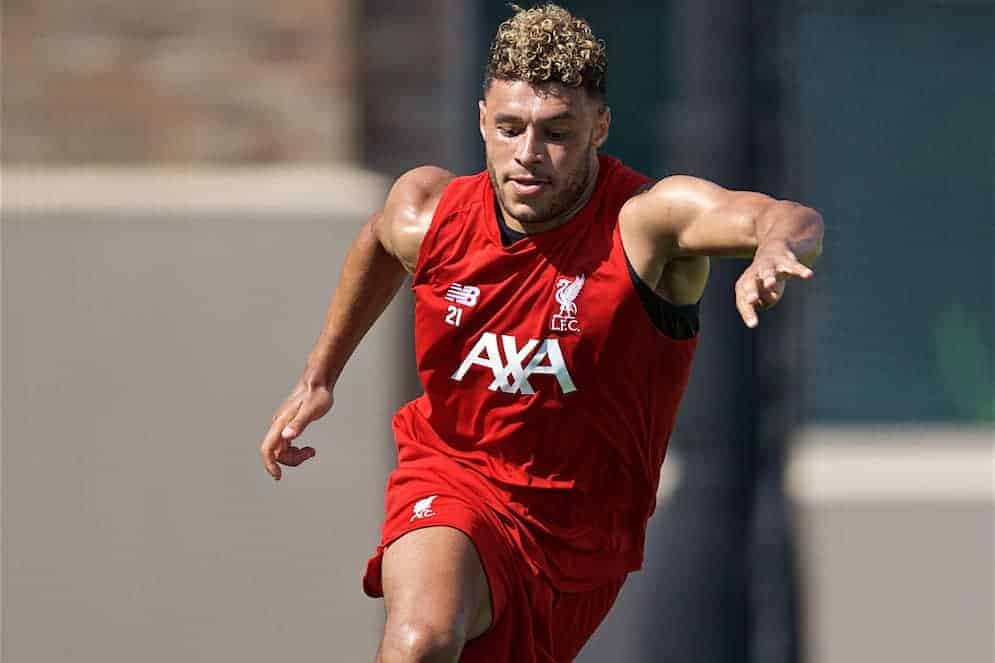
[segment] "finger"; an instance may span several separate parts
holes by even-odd
[[[737,288],[739,297],[748,304],[753,304],[760,300],[758,289],[759,278],[755,276],[748,277],[744,275],[740,280]]]
[[[755,303],[747,302],[745,298],[737,298],[736,305],[740,315],[747,327],[752,328],[756,327],[758,323],[757,315],[755,309]]]
[[[761,310],[765,310],[770,308],[777,304],[780,298],[779,292],[776,287],[770,288],[765,288],[760,291],[760,300],[757,304],[757,308]]]
[[[792,276],[804,279],[808,279],[814,276],[814,272],[810,268],[799,262],[786,262],[778,265],[777,270],[778,276],[783,278]]]
[[[741,316],[748,327],[753,327],[757,325],[756,306],[760,303],[760,298],[757,287],[758,278],[754,275],[744,275],[740,280],[737,287],[737,307]]]
[[[279,481],[282,477],[282,471],[278,463],[273,459],[266,458],[265,465],[268,473],[272,476],[274,480]]]
[[[284,465],[295,467],[317,455],[315,449],[311,447],[305,447],[299,448],[292,446],[288,446],[284,451],[277,456],[277,460]]]
[[[282,429],[292,413],[281,409],[277,414],[274,421],[267,432],[261,444],[259,449],[265,469],[276,481],[281,478],[282,472],[275,459],[279,454],[289,443],[280,436]]]
[[[757,304],[761,306],[769,306],[772,302],[770,295],[778,289],[778,280],[772,271],[771,274],[758,281],[757,290]]]
[[[777,281],[777,275],[776,270],[772,267],[763,270],[759,273],[758,278],[761,289],[768,289],[774,287]]]
[[[326,390],[319,389],[308,393],[302,400],[297,412],[285,427],[282,433],[285,439],[292,440],[299,436],[309,424],[323,416],[330,409],[332,402],[330,393]]]
[[[758,323],[758,319],[754,305],[747,304],[743,304],[738,307],[741,316],[748,328],[755,328]]]
[[[776,282],[771,287],[762,289],[761,293],[761,300],[766,307],[770,307],[779,302],[782,298],[787,285],[786,280],[780,278],[774,281]]]
[[[278,433],[279,429],[274,426],[260,446],[260,453],[265,470],[276,480],[280,480],[282,472],[277,461],[277,457],[283,450],[287,443],[281,439]]]
[[[282,420],[283,422],[281,433],[282,438],[288,441],[295,439],[302,431],[308,420],[300,416],[303,410],[303,402],[298,402],[295,408],[288,412],[286,417]]]

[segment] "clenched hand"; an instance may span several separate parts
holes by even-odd
[[[296,447],[290,443],[298,437],[309,423],[320,418],[331,409],[333,401],[332,395],[328,388],[321,386],[310,386],[300,381],[288,397],[273,416],[271,426],[261,444],[259,450],[265,470],[277,481],[282,477],[281,465],[295,467],[316,455],[314,447]]]

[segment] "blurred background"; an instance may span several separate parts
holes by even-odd
[[[384,479],[394,459],[388,419],[397,405],[416,394],[408,296],[402,292],[360,349],[337,388],[334,412],[308,430],[318,458],[275,486],[259,466],[256,449],[274,410],[297,378],[318,331],[346,248],[397,174],[426,162],[469,173],[484,166],[475,113],[487,44],[510,8],[498,0],[77,1],[2,0],[2,518],[1,655],[5,663],[96,661],[372,660],[383,608],[360,593],[360,574],[378,539]],[[744,262],[718,261],[703,303],[702,342],[665,469],[645,563],[579,661],[728,663],[995,662],[995,387],[993,381],[995,6],[991,1],[666,0],[658,2],[563,0],[608,42],[613,129],[606,150],[653,177],[682,172],[811,204],[825,215],[828,239],[816,276],[749,332],[736,319],[731,287]]]

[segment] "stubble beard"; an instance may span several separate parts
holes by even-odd
[[[560,219],[566,221],[582,207],[593,188],[592,175],[592,161],[597,157],[591,152],[582,161],[579,167],[567,176],[565,183],[549,200],[538,207],[532,207],[532,213],[524,216],[514,216],[514,219],[523,225],[537,225]],[[510,215],[503,188],[498,180],[493,164],[489,160],[487,166],[488,174],[500,208],[506,217]]]

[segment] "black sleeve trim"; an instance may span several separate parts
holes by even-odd
[[[699,315],[699,303],[684,305],[676,305],[663,298],[641,279],[626,255],[626,262],[631,279],[645,309],[654,324],[662,333],[676,340],[685,340],[697,336],[700,324]]]

